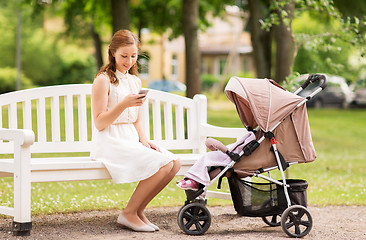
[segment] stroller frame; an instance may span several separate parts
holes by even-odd
[[[288,189],[290,186],[286,181],[285,171],[287,167],[299,163],[297,162],[286,162],[277,148],[277,142],[273,133],[273,132],[285,119],[285,118],[276,123],[268,132],[264,132],[263,136],[248,148],[244,148],[239,154],[231,152],[223,145],[213,146],[217,149],[230,156],[232,161],[223,168],[220,173],[213,178],[210,183],[197,191],[187,190],[187,200],[184,205],[180,210],[178,216],[178,225],[184,232],[190,235],[200,235],[206,232],[210,226],[211,220],[211,216],[205,205],[208,201],[197,198],[202,194],[215,182],[224,176],[229,171],[233,168],[236,163],[240,161],[241,157],[250,155],[266,138],[269,138],[272,146],[277,166],[256,170],[250,177],[257,177],[278,185],[283,187],[283,190],[287,204],[287,208],[282,214],[281,222],[277,222],[276,219],[277,215],[273,215],[271,221],[262,216],[263,221],[271,226],[277,226],[281,225],[285,233],[291,237],[302,237],[308,234],[312,227],[312,219],[310,214],[304,206],[300,205],[292,205]],[[316,75],[310,75],[306,81],[293,93],[297,95],[310,84],[320,80],[323,80],[322,84],[309,95],[297,104],[296,108],[299,108],[327,86],[327,78],[323,75],[314,74]],[[270,172],[276,168],[280,171],[282,182],[274,179],[270,177]],[[197,216],[193,216],[194,221],[189,217],[188,217],[189,221],[185,224],[183,220],[192,214]],[[299,224],[307,225],[304,231],[300,230]],[[305,214],[308,220],[305,224],[301,219]],[[295,233],[288,230],[295,224]],[[196,230],[190,230],[192,225],[196,225]],[[285,223],[289,217],[291,223]],[[254,131],[260,130],[258,125]],[[261,174],[268,172],[268,176]],[[200,224],[200,220],[205,223]]]

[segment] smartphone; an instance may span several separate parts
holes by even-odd
[[[142,88],[139,92],[139,94],[144,94],[144,96],[140,97],[139,98],[139,99],[145,97],[147,94],[149,90],[143,89]]]

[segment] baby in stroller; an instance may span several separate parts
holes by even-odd
[[[207,139],[206,146],[212,151],[205,154],[200,158],[196,162],[187,172],[184,176],[184,179],[177,181],[177,187],[178,187],[184,190],[192,190],[196,191],[200,189],[209,184],[211,179],[217,175],[221,170],[219,167],[223,167],[227,165],[232,161],[230,157],[226,154],[221,151],[215,151],[217,150]],[[228,150],[235,153],[240,153],[247,144],[253,140],[255,140],[255,136],[253,132],[247,132],[244,136],[234,143],[227,145]],[[205,197],[205,193],[202,193],[199,198],[204,199]]]

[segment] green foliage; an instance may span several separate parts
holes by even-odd
[[[201,83],[202,89],[203,91],[207,91],[209,90],[216,85],[218,85],[220,83],[220,79],[214,75],[208,74],[204,74],[202,75],[201,76]]]
[[[281,1],[271,1],[270,7],[271,13],[267,18],[262,21],[262,29],[271,30],[273,25],[278,25],[280,22],[280,16],[288,20],[284,21],[292,31],[296,46],[295,53],[296,56],[293,71],[303,73],[323,72],[336,75],[340,75],[351,81],[355,80],[365,66],[358,64],[349,63],[351,58],[360,57],[365,57],[366,49],[366,19],[363,11],[366,7],[365,1],[360,0],[354,1],[336,0],[334,5],[332,0],[324,0],[320,1],[312,0],[307,1],[299,0],[283,0]],[[295,3],[295,9],[292,23],[286,10],[285,5]]]
[[[91,55],[86,54],[81,52],[77,48],[68,46],[70,47],[64,48],[68,51],[64,51],[61,55],[62,59],[61,74],[62,78],[59,79],[58,84],[71,84],[91,82],[93,80],[94,76],[97,71],[96,67],[95,58]]]
[[[134,28],[138,29],[147,28],[154,32],[161,33],[166,32],[170,34],[170,38],[174,38],[183,34],[182,19],[182,0],[140,0],[138,1],[130,1],[131,21]],[[200,30],[206,29],[210,24],[207,20],[207,14],[211,13],[215,16],[220,15],[224,10],[225,4],[232,4],[232,1],[226,0],[198,0],[199,8],[199,18],[198,23]]]
[[[295,61],[293,71],[301,73],[325,73],[342,76],[349,80],[354,81],[362,69],[361,67],[350,63],[349,60],[350,56],[354,55],[355,48],[350,43],[350,34],[342,34],[343,29],[339,29],[345,25],[339,23],[339,21],[331,18],[324,21],[320,21],[322,18],[321,13],[313,12],[306,12],[293,21],[293,25],[294,35],[297,40],[299,49]]]
[[[16,89],[16,80],[17,74],[16,69],[12,68],[0,68],[0,94],[8,92],[15,91]],[[21,76],[21,85],[22,89],[31,88],[32,84],[29,78],[27,78],[23,73]]]
[[[28,5],[21,7],[22,13],[22,43],[21,47],[22,63],[22,72],[36,85],[41,86],[50,85],[72,83],[81,83],[87,81],[91,81],[96,71],[95,66],[95,61],[89,50],[85,50],[80,47],[76,48],[74,43],[68,43],[58,35],[52,32],[48,32],[42,28],[41,17],[33,15],[32,8]],[[0,9],[0,25],[5,27],[0,28],[0,33],[2,37],[0,44],[0,68],[15,68],[15,57],[16,47],[15,36],[17,19],[14,13],[16,6],[8,3],[5,8]]]
[[[60,67],[62,63],[58,46],[54,39],[46,35],[42,29],[34,30],[34,34],[27,36],[27,38],[23,38],[22,49],[23,49],[22,60],[22,67],[25,74],[32,80],[35,85],[43,86],[56,84],[61,74],[61,70]]]

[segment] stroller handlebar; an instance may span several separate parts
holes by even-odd
[[[324,90],[326,88],[327,84],[327,80],[325,75],[317,74],[313,74],[315,75],[310,75],[307,79],[301,86],[302,89],[305,89],[310,83],[314,83],[320,80],[323,80],[322,84],[319,86]]]

